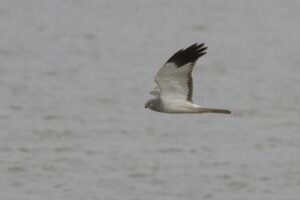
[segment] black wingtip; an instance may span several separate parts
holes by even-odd
[[[199,43],[194,43],[194,44],[185,49],[182,49],[178,51],[172,56],[171,56],[167,62],[168,63],[174,63],[178,66],[176,67],[180,67],[188,63],[194,63],[202,56],[206,54],[206,52],[205,52],[207,48],[204,43],[198,44]]]

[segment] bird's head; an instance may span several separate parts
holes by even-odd
[[[145,102],[145,109],[148,108],[152,107],[151,106],[151,100],[149,100]]]
[[[159,104],[160,106],[159,99],[151,99],[145,102],[145,109],[148,108],[152,109],[150,110],[155,110],[159,109]]]

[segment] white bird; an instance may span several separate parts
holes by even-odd
[[[155,77],[155,81],[157,84],[159,86],[149,93],[153,95],[157,98],[148,100],[145,104],[145,108],[149,108],[154,111],[168,113],[219,113],[230,114],[231,112],[225,109],[205,108],[192,103],[193,86],[192,71],[198,58],[206,54],[205,50],[208,48],[204,46],[204,43],[200,44],[196,43],[185,49],[182,49],[175,53],[163,66],[158,72]]]

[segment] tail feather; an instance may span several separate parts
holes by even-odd
[[[218,113],[227,114],[231,114],[231,111],[224,109],[220,109],[206,108],[199,108],[198,111],[200,113]]]

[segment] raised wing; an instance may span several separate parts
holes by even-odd
[[[186,49],[182,49],[175,53],[164,65],[159,71],[156,75],[155,80],[159,87],[160,91],[160,97],[163,99],[171,99],[186,100],[192,102],[193,85],[192,72],[194,66],[199,57],[203,56],[206,52],[207,47],[204,47],[204,43],[200,44],[195,43]]]

